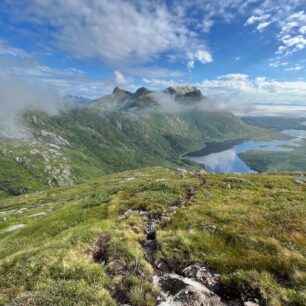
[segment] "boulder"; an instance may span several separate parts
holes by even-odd
[[[187,170],[182,168],[177,168],[177,170],[178,174],[182,177],[186,175],[187,174]]]
[[[294,181],[297,185],[304,185],[306,183],[306,179],[305,179],[301,177],[297,178],[295,178]]]
[[[182,290],[175,296],[174,300],[175,302],[179,302],[181,306],[191,306],[189,305],[198,306],[219,306],[224,305],[226,304],[222,303],[219,297],[212,293],[208,294],[204,292],[191,287],[186,288],[188,289]]]
[[[209,272],[207,268],[199,264],[195,264],[185,268],[183,271],[184,276],[192,278],[198,281],[203,284],[208,288],[213,288],[217,285],[220,275]]]

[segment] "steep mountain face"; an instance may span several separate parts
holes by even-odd
[[[157,100],[150,94],[154,93],[148,89],[144,87],[140,88],[134,93],[125,90],[119,89],[121,88],[116,87],[111,94],[103,97],[99,99],[95,100],[91,103],[91,107],[105,110],[120,111],[129,111],[136,112],[144,110],[153,109],[157,109],[159,104]]]
[[[174,114],[155,111],[144,111],[143,105],[151,104],[150,91],[142,87],[133,94],[115,87],[112,94],[85,106],[69,108],[53,116],[38,111],[29,111],[24,114],[24,122],[27,138],[20,140],[2,138],[0,142],[0,197],[9,194],[18,194],[47,187],[69,185],[109,173],[155,165],[174,167],[180,165],[189,166],[179,158],[182,154],[202,148],[207,141],[220,141],[229,139],[263,137],[267,136],[266,131],[249,126],[230,113],[189,111]],[[175,97],[188,94],[192,96],[193,90],[186,93],[174,93]]]

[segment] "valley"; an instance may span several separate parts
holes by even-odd
[[[149,306],[230,305],[234,306],[283,305],[305,305],[305,201],[306,182],[302,157],[297,157],[293,170],[299,173],[257,174],[252,171],[273,172],[275,161],[279,164],[290,156],[302,155],[305,149],[303,138],[293,138],[292,123],[287,133],[258,124],[257,119],[250,124],[229,112],[197,110],[198,99],[205,99],[199,91],[187,95],[167,89],[183,110],[176,112],[165,112],[152,97],[152,92],[143,88],[131,93],[116,88],[111,95],[79,105],[66,105],[54,115],[32,109],[22,113],[23,137],[2,135],[0,141],[0,274],[6,276],[0,279],[0,305],[112,305]],[[213,159],[214,169],[207,161]],[[286,162],[282,171],[287,172]]]
[[[0,306],[306,306],[306,0],[144,0],[30,0],[24,1],[0,0]]]
[[[271,139],[284,136],[276,132],[248,125],[239,118],[230,113],[224,112],[197,110],[198,92],[183,99],[183,95],[172,93],[170,97],[179,101],[177,105],[189,105],[184,110],[177,113],[163,111],[161,106],[155,104],[149,109],[147,101],[152,101],[152,92],[141,88],[133,94],[116,88],[112,94],[92,103],[74,106],[68,105],[59,110],[57,114],[51,115],[40,111],[30,110],[26,111],[20,121],[24,125],[24,138],[9,138],[2,135],[0,139],[0,197],[19,194],[56,186],[65,186],[75,184],[107,174],[150,166],[183,167],[198,168],[202,166],[187,161],[181,158],[184,154],[200,149],[206,142],[219,141],[235,141],[239,139]],[[120,110],[116,104],[120,101]],[[162,104],[163,100],[158,101]]]

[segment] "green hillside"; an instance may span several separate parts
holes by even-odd
[[[35,111],[29,111],[24,114],[24,125],[29,137],[25,139],[0,139],[0,189],[2,198],[6,194],[14,195],[41,189],[47,187],[69,185],[106,174],[144,167],[157,165],[170,167],[189,166],[186,161],[181,161],[181,155],[202,148],[206,142],[234,139],[263,138],[271,137],[272,133],[262,129],[249,126],[230,113],[212,112],[198,112],[194,111],[172,114],[153,111],[137,112],[105,111],[92,105],[82,107],[68,108],[55,115],[50,115]],[[191,167],[199,167],[197,164]]]
[[[214,276],[213,283],[207,285],[214,294],[230,305],[243,305],[242,301],[259,301],[260,305],[306,305],[305,289],[306,247],[305,240],[305,185],[295,185],[294,175],[284,174],[256,175],[206,175],[200,176],[191,173],[182,178],[172,170],[153,168],[110,175],[84,184],[34,193],[0,201],[0,305],[113,305],[128,304],[133,306],[155,305],[161,290],[152,281],[156,274],[167,276],[166,268],[182,276],[185,267],[196,264],[206,268],[205,273]],[[157,248],[148,249],[148,224],[153,220],[158,225],[150,239],[154,239]]]

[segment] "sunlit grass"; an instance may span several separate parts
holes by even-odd
[[[26,304],[32,301],[39,305],[116,305],[118,301],[132,305],[154,305],[157,293],[152,282],[153,270],[144,253],[141,243],[144,238],[142,218],[136,214],[123,219],[122,214],[129,209],[145,210],[153,216],[157,216],[170,207],[174,200],[184,198],[188,186],[195,186],[197,192],[191,203],[184,208],[179,209],[169,222],[163,222],[157,232],[158,244],[158,256],[164,260],[175,270],[179,270],[194,262],[202,262],[213,270],[221,273],[223,283],[243,288],[248,287],[255,288],[270,305],[305,305],[305,252],[306,248],[305,229],[305,187],[293,184],[294,176],[285,174],[269,175],[206,175],[206,184],[200,185],[201,181],[190,176],[181,179],[176,173],[160,168],[151,168],[103,177],[97,180],[68,188],[60,188],[7,199],[0,201],[0,211],[10,211],[14,209],[27,208],[23,211],[0,215],[0,304],[5,304],[13,301]],[[107,263],[94,262],[92,257],[97,239],[104,236],[109,237],[105,241]],[[10,232],[5,231],[15,224],[26,224],[23,228]],[[41,212],[46,213],[32,217]]]

